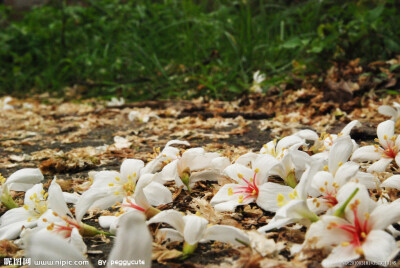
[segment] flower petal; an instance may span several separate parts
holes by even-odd
[[[99,219],[99,224],[101,227],[107,229],[105,228],[110,228],[110,227],[117,218],[116,216],[100,216]]]
[[[25,191],[32,187],[33,185],[38,183],[42,181],[44,178],[39,168],[25,168],[15,172],[7,179],[5,183],[9,186],[9,190],[20,191]]]
[[[159,183],[153,182],[152,182],[146,186],[143,190],[146,197],[149,203],[154,206],[158,206],[160,205],[169,203],[173,201],[172,198],[172,194],[168,188],[163,185]]]
[[[379,141],[379,142],[385,149],[387,146],[385,139],[385,135],[386,137],[386,139],[390,140],[394,134],[395,125],[394,121],[390,120],[388,120],[379,124],[377,128],[377,134]]]
[[[370,224],[372,229],[378,229],[382,230],[387,228],[388,226],[392,224],[400,221],[400,206],[399,199],[394,202],[387,204],[383,204],[378,206],[371,212],[370,219]]]
[[[140,170],[144,167],[144,163],[142,160],[134,159],[125,159],[121,165],[120,170],[121,176],[123,179],[127,179],[130,175],[134,181],[138,181],[136,180],[138,179],[140,174]]]
[[[289,186],[277,184],[277,183],[268,182],[263,184],[259,187],[259,194],[257,200],[257,205],[261,207],[263,209],[267,211],[276,212],[279,208],[277,200],[278,194],[282,194],[287,200],[288,198],[289,193],[293,192],[293,188]]]
[[[108,264],[113,260],[144,260],[144,267],[151,267],[152,241],[152,237],[146,224],[144,213],[133,211],[122,215],[119,220],[119,226],[117,229],[115,242],[108,259]],[[108,267],[112,267],[110,264]]]
[[[379,113],[387,116],[391,116],[393,118],[397,116],[397,111],[392,107],[387,105],[383,105],[378,107],[378,111]]]
[[[184,240],[183,236],[177,231],[173,229],[167,228],[162,228],[158,230],[158,235],[161,235],[165,237],[165,239],[170,240],[170,242],[172,242],[176,241],[180,242]]]
[[[327,258],[322,261],[322,266],[325,267],[339,267],[343,266],[344,263],[352,261],[357,259],[361,256],[360,255],[356,253],[354,247],[352,246],[342,247],[344,246],[338,246],[333,249],[331,253]]]
[[[183,217],[184,223],[185,223],[184,234],[183,232],[184,239],[188,244],[193,245],[199,242],[203,237],[205,231],[207,227],[208,221],[205,219],[201,217],[193,215],[188,215]]]
[[[61,188],[59,184],[56,181],[56,179],[53,179],[50,185],[48,192],[48,207],[61,216],[65,216],[68,215],[72,216],[72,214],[68,208],[64,199],[63,193]]]
[[[90,264],[78,249],[59,236],[51,232],[33,232],[30,237],[25,250],[25,255],[29,258],[31,258],[33,264],[39,261],[68,261],[82,261],[80,267],[92,267]],[[63,266],[66,267],[73,267],[71,266]],[[88,264],[83,264],[86,262]]]
[[[381,185],[381,187],[395,188],[396,189],[400,190],[400,175],[393,175],[385,180]]]
[[[386,170],[387,166],[391,163],[393,159],[389,158],[381,158],[381,159],[377,161],[368,168],[367,171],[370,172],[376,171],[377,172],[382,172]]]
[[[213,241],[218,241],[226,243],[230,243],[235,245],[242,246],[243,244],[244,243],[249,244],[250,242],[248,235],[243,231],[239,229],[232,226],[222,225],[215,225],[206,229],[203,238],[206,241],[215,240]]]
[[[366,259],[373,262],[382,263],[388,262],[396,256],[399,251],[395,240],[391,235],[386,232],[382,230],[372,230],[367,236],[365,241],[362,246],[364,253]]]
[[[352,129],[357,126],[358,127],[362,126],[361,125],[361,124],[358,120],[354,120],[349,123],[342,129],[340,133],[342,133],[344,135],[349,135]]]
[[[172,210],[166,210],[162,211],[154,216],[147,222],[148,224],[164,222],[170,225],[183,235],[184,233],[185,223],[183,219],[184,216],[179,212],[171,209]]]
[[[328,164],[329,172],[331,172],[334,176],[340,165],[347,162],[353,150],[353,145],[349,136],[343,136],[336,139],[329,153]]]
[[[357,163],[353,162],[349,161],[351,162],[346,162],[337,169],[335,176],[335,180],[338,185],[341,186],[348,182],[350,179],[356,175],[359,169],[359,165]]]
[[[351,158],[352,161],[362,162],[365,161],[372,161],[377,160],[381,158],[382,153],[378,152],[374,146],[372,145],[368,145],[370,146],[366,146],[359,148],[353,152],[353,154]]]
[[[113,197],[113,194],[106,191],[98,191],[98,189],[90,189],[84,193],[78,201],[75,207],[75,216],[78,222],[80,222],[85,214],[89,208],[93,206],[98,200],[106,198],[110,196]]]

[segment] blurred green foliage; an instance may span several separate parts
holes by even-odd
[[[358,57],[365,61],[389,59],[400,52],[400,29],[396,26],[400,20],[400,9],[395,0],[358,1],[312,0],[305,1],[261,0],[234,1],[230,0],[161,0],[157,1],[141,0],[130,1],[114,0],[88,0],[76,5],[69,5],[64,1],[54,1],[48,5],[34,8],[17,21],[10,19],[11,10],[0,6],[0,93],[23,93],[48,91],[62,93],[65,86],[82,85],[86,88],[85,95],[106,97],[120,95],[132,100],[179,97],[187,98],[207,95],[212,98],[230,99],[247,92],[252,84],[252,74],[258,70],[268,75],[263,88],[290,80],[289,72],[302,75],[327,69],[335,61],[347,61]]]

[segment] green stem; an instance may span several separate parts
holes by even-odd
[[[5,207],[9,209],[18,208],[18,206],[13,199],[10,194],[6,185],[3,185],[3,187],[1,195],[1,202]]]
[[[297,186],[297,179],[296,179],[294,170],[290,172],[285,179],[286,184],[291,187],[294,188]]]
[[[340,207],[335,211],[334,216],[340,217],[343,218],[345,213],[345,210],[347,206],[357,193],[359,190],[359,188],[356,188],[353,192],[341,207]]]
[[[82,225],[81,234],[83,236],[94,236],[99,234],[103,234],[107,236],[112,236],[114,235],[108,232],[101,231],[92,226],[83,223]]]
[[[145,212],[146,218],[148,220],[155,216],[157,214],[161,212],[159,209],[153,207],[149,207]]]
[[[196,249],[198,245],[198,243],[196,243],[192,245],[189,244],[185,241],[184,243],[182,252],[183,254],[182,258],[186,258],[191,254],[193,254]]]

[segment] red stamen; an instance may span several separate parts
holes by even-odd
[[[127,199],[127,202],[130,204],[122,204],[123,207],[130,207],[136,209],[140,211],[145,212],[145,209],[144,209],[139,206],[132,203],[131,200]]]

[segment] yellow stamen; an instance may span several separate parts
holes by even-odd
[[[384,135],[384,140],[387,140],[388,138],[388,136],[386,135]]]
[[[243,203],[243,195],[240,195],[239,198],[238,203]]]
[[[328,171],[329,169],[327,165],[325,165],[323,169],[324,171]]]
[[[229,188],[228,189],[228,195],[231,196],[233,195],[233,191],[231,187]]]
[[[259,168],[257,168],[253,171],[256,173],[260,172],[259,171]]]
[[[120,181],[120,178],[119,177],[115,177],[116,182],[117,181]]]
[[[242,179],[243,178],[243,174],[239,173],[237,174],[238,178]]]
[[[355,252],[360,255],[363,255],[364,253],[363,249],[360,247],[359,247],[355,249]]]
[[[48,195],[47,191],[43,196],[45,200],[46,198],[47,200]]]
[[[361,232],[361,234],[360,234],[362,238],[366,238],[366,233],[365,232]]]
[[[114,183],[110,183],[108,184],[110,187],[114,186]]]
[[[121,194],[117,191],[113,193],[115,194],[113,195],[117,195]]]
[[[339,167],[343,165],[343,162],[339,162],[338,165]]]
[[[29,206],[25,204],[24,206],[23,204],[23,208],[26,210],[30,209],[29,208]]]
[[[288,195],[290,199],[295,199],[295,197],[293,193],[289,193],[289,195]]]
[[[57,217],[58,217],[58,214],[57,213],[53,211],[52,214]]]
[[[344,247],[348,246],[351,244],[348,242],[343,242],[340,244]]]
[[[26,220],[29,222],[33,221],[32,220],[32,217],[30,217]]]

